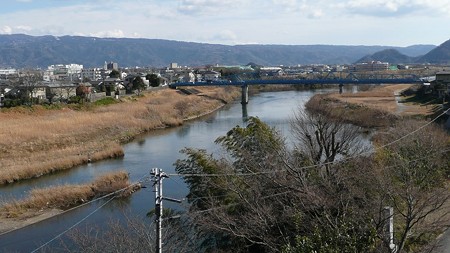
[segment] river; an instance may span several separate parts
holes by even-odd
[[[107,160],[77,167],[70,170],[35,179],[0,187],[1,199],[6,200],[23,198],[29,189],[64,184],[72,184],[89,182],[102,173],[119,170],[125,170],[129,172],[131,181],[134,182],[149,175],[151,168],[160,168],[167,173],[175,173],[173,163],[180,158],[185,158],[178,152],[185,147],[190,147],[207,149],[211,153],[220,152],[220,148],[213,143],[216,138],[225,134],[236,125],[245,125],[241,104],[237,101],[206,117],[189,122],[180,127],[155,131],[143,136],[124,146],[125,157],[118,159]],[[100,201],[69,212],[0,236],[0,252],[28,252],[32,251],[53,238],[84,218],[104,202]],[[289,141],[289,120],[295,111],[319,91],[285,91],[262,93],[252,96],[247,107],[248,116],[256,116],[271,126],[276,127]],[[140,190],[125,200],[114,200],[107,204],[81,223],[77,227],[101,226],[114,219],[121,219],[125,214],[146,219],[146,213],[154,207],[154,195],[151,184],[148,180],[143,184],[149,187]],[[172,198],[183,199],[188,192],[186,185],[179,177],[174,176],[164,180],[164,195]],[[57,248],[60,243],[59,239],[47,245],[50,248]],[[165,202],[165,206],[179,209],[180,205]]]

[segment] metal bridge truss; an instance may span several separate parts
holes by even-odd
[[[260,85],[312,85],[317,84],[321,85],[334,84],[340,85],[349,84],[391,84],[414,83],[423,83],[424,81],[416,75],[408,74],[380,74],[354,73],[332,72],[327,72],[326,74],[318,77],[299,79],[277,79],[273,78],[269,79],[249,79],[245,80],[237,76],[233,76],[228,79],[224,79],[211,81],[191,82],[178,82],[168,85],[172,88],[187,86],[237,86]]]

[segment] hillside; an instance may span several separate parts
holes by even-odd
[[[387,49],[385,50],[384,50],[368,56],[366,56],[357,61],[357,63],[360,63],[374,61],[388,62],[392,64],[406,64],[410,63],[414,61],[414,58],[400,53],[398,50],[394,49]]]
[[[449,64],[450,62],[450,40],[448,40],[436,48],[435,48],[425,55],[419,58],[418,62],[423,63],[428,63],[445,64]]]
[[[419,51],[415,51],[415,53],[429,49],[431,50],[424,55],[418,56],[413,53],[412,48],[408,49],[411,54],[407,54],[405,50],[406,48],[400,49],[396,49],[392,48],[383,50],[370,55],[367,55],[356,61],[356,63],[374,61],[378,61],[387,62],[395,64],[403,63],[404,64],[415,63],[426,64],[424,63],[437,64],[450,64],[450,39],[442,44],[437,47],[431,48],[426,45],[422,45],[422,47]],[[413,50],[419,49],[421,45],[413,46]]]
[[[44,68],[52,64],[66,64],[73,63],[82,64],[86,67],[94,67],[103,66],[105,61],[111,61],[118,62],[120,66],[152,66],[157,67],[166,66],[172,62],[176,62],[180,65],[195,66],[209,64],[222,64],[231,65],[252,62],[263,65],[289,65],[322,63],[327,64],[350,64],[367,55],[393,47],[383,46],[347,46],[325,45],[237,45],[233,46],[175,41],[155,39],[103,38],[72,36],[57,37],[53,36],[0,35],[0,67],[12,67],[16,68],[31,67],[39,67]],[[414,56],[427,53],[432,46],[419,45],[402,48],[394,48],[403,53]]]

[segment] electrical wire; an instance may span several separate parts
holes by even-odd
[[[433,123],[439,118],[445,114],[450,111],[450,108],[439,115],[430,121],[416,129],[404,135],[393,141],[381,146],[373,148],[376,149],[374,150],[364,152],[339,160],[332,161],[324,163],[305,166],[295,169],[297,170],[310,169],[326,165],[330,165],[354,159],[364,155],[370,155],[376,150],[382,149],[392,145],[414,134]],[[184,174],[180,173],[176,173],[166,174],[169,176],[194,177],[209,177],[232,176],[250,176],[268,174],[281,172],[286,170],[279,170],[277,171],[269,171],[249,173],[220,173],[216,174],[196,173],[190,173]]]
[[[63,235],[75,227],[88,218],[107,204],[116,197],[112,195],[114,195],[125,190],[134,186],[142,182],[146,176],[147,175],[143,175],[138,181],[123,188],[103,196],[84,203],[80,205],[76,206],[58,214],[59,215],[61,215],[72,211],[92,203],[99,201],[108,197],[113,196],[113,197],[82,219],[64,231],[53,238],[49,241],[45,243],[38,248],[32,251],[32,252],[36,252],[37,250],[41,249],[50,243]],[[16,230],[10,230],[10,231],[0,234],[0,235],[4,235],[11,232]]]
[[[218,210],[238,205],[241,203],[232,203],[234,204],[230,204],[218,207],[210,208],[208,209],[195,211],[183,213],[183,214],[174,215],[169,217],[164,218],[163,220],[176,219],[189,214],[199,214],[212,211]],[[261,198],[254,199],[255,201],[257,200],[261,200],[277,196],[287,194],[292,192],[294,190],[290,190],[288,191],[287,191],[270,195],[261,197]]]
[[[143,179],[147,176],[143,175],[138,181],[123,188],[95,199],[82,204],[67,210],[59,214],[57,215],[59,215],[72,211],[81,207],[95,202],[106,198],[112,196],[109,200],[108,200],[100,206],[83,218],[70,227],[59,234],[50,240],[34,250],[31,252],[33,253],[41,249],[66,233],[87,219],[104,206],[114,199],[117,196],[113,196],[114,195],[134,186],[146,180]]]
[[[65,230],[59,234],[54,237],[50,240],[43,244],[39,247],[32,251],[30,252],[32,253],[36,252],[49,244],[63,235],[72,229],[80,224],[91,216],[115,198],[115,196],[112,197],[100,206],[83,218]]]

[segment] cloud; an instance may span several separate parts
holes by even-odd
[[[23,25],[13,26],[14,27],[9,26],[5,25],[7,26],[3,26],[0,30],[0,34],[11,34],[24,33],[28,33],[32,31],[33,30],[32,27]]]
[[[0,34],[12,34],[12,28],[9,26],[3,26],[0,30]]]
[[[224,43],[235,43],[237,39],[237,37],[235,33],[229,30],[224,30],[220,32],[212,37],[212,41],[216,41]]]
[[[216,13],[225,13],[235,11],[237,7],[242,6],[248,0],[181,0],[178,9],[179,12],[188,15],[212,15]]]
[[[125,37],[125,35],[123,31],[119,29],[113,29],[115,30],[107,31],[103,31],[92,33],[91,32],[90,36],[95,37],[115,38],[121,38]]]
[[[435,0],[431,1],[427,0],[351,0],[340,6],[349,12],[354,14],[385,17],[383,16],[401,16],[413,14],[428,15],[432,13],[435,15],[446,14],[450,14],[450,1],[446,0]]]
[[[299,0],[272,0],[272,3],[277,7],[281,7],[284,12],[290,13],[311,19],[315,19],[323,17],[325,13],[324,9],[329,5],[325,1],[315,0],[317,1]]]

